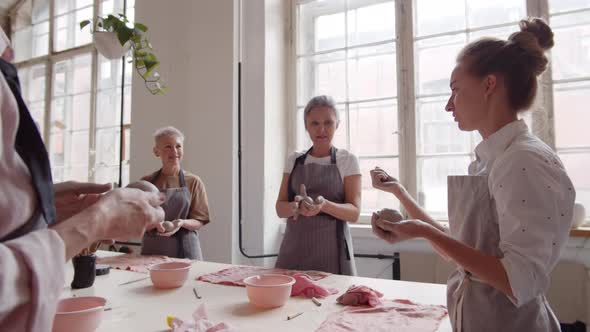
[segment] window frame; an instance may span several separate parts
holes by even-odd
[[[447,36],[459,33],[466,33],[468,39],[470,32],[479,31],[510,26],[514,26],[515,22],[498,24],[472,28],[467,27],[460,30],[422,36],[414,36],[415,19],[414,0],[395,0],[395,31],[397,94],[395,98],[397,104],[398,126],[399,174],[400,180],[412,197],[418,197],[418,168],[419,158],[424,155],[417,152],[417,120],[416,111],[418,99],[430,96],[438,97],[449,95],[445,93],[429,95],[418,95],[416,84],[415,59],[415,43],[419,40],[441,36]],[[590,153],[590,146],[582,148],[556,149],[555,138],[554,99],[554,85],[566,80],[553,80],[551,61],[547,70],[539,78],[539,87],[536,101],[531,109],[532,118],[531,131],[558,153],[567,153],[574,150]],[[289,25],[290,40],[288,96],[289,110],[299,110],[297,87],[300,85],[297,64],[299,58],[298,43],[298,6],[315,0],[290,0]],[[526,16],[535,16],[545,18],[549,23],[555,12],[550,15],[549,0],[524,0]],[[290,112],[288,150],[293,152],[298,146],[298,142],[303,142],[298,126],[298,112]],[[370,222],[370,215],[362,212],[359,222],[364,223]],[[579,9],[556,14],[561,15],[586,11],[590,9]],[[467,153],[456,153],[462,155],[470,155],[473,160],[474,150]],[[447,218],[436,218],[442,222],[448,222]],[[581,80],[590,82],[590,77]],[[345,13],[350,9],[344,6]],[[328,53],[336,50],[322,51]],[[404,16],[403,13],[412,13]]]
[[[91,59],[90,88],[90,96],[88,134],[89,138],[88,155],[88,182],[95,182],[96,168],[97,131],[102,128],[97,127],[97,100],[98,94],[101,90],[98,85],[99,55],[93,41],[89,43],[59,51],[55,51],[55,31],[57,18],[77,12],[78,8],[70,10],[60,14],[56,12],[56,0],[47,0],[49,5],[49,15],[48,50],[47,54],[21,61],[15,62],[16,69],[31,68],[36,65],[45,65],[45,78],[44,111],[42,136],[49,154],[51,154],[51,127],[54,81],[54,68],[59,61],[70,60],[81,55],[90,55]],[[124,137],[120,138],[122,153],[116,154],[121,168],[126,166],[125,153],[127,141],[125,137],[125,131],[130,130],[132,124],[128,123],[123,125],[123,130],[119,133]],[[100,15],[101,6],[104,0],[92,0],[92,19]],[[21,2],[16,5],[9,13],[11,20],[15,21]],[[131,89],[131,82],[125,82],[124,89]],[[124,110],[121,110],[121,117],[124,117]],[[117,84],[114,89],[122,89]],[[124,182],[125,174],[120,180]],[[118,159],[122,154],[123,160]],[[123,93],[120,98],[125,98]]]

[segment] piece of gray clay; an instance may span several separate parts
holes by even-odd
[[[133,188],[141,190],[147,192],[159,193],[160,192],[158,188],[156,186],[149,182],[144,180],[140,180],[135,182],[134,182],[127,185],[127,188]]]
[[[319,204],[318,205],[323,203],[325,199],[324,198],[324,197],[320,195],[321,196],[316,197],[315,202],[315,204]]]
[[[303,199],[303,203],[304,202],[309,205],[312,206],[314,205],[314,202],[312,198],[308,196],[307,196]]]
[[[175,224],[172,222],[168,221],[164,221],[162,224],[163,228],[164,228],[165,232],[169,232],[173,230],[175,228]]]
[[[386,220],[392,222],[398,222],[404,219],[403,215],[398,211],[393,209],[383,208],[379,213],[379,217],[384,220]]]

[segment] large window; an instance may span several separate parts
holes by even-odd
[[[466,174],[468,165],[474,158],[473,149],[481,140],[479,134],[459,131],[450,114],[443,110],[449,95],[449,79],[458,52],[466,43],[483,36],[505,38],[518,29],[517,22],[528,15],[548,17],[555,33],[555,47],[552,52],[552,70],[541,78],[545,90],[540,92],[534,112],[526,113],[525,118],[535,133],[557,150],[575,184],[579,200],[590,208],[590,175],[582,170],[590,169],[590,137],[583,134],[590,118],[584,108],[590,101],[590,2],[579,0],[551,0],[547,9],[546,1],[504,0],[498,1],[476,0],[399,0],[335,0],[311,1],[295,0],[296,99],[297,103],[296,148],[302,150],[311,145],[303,127],[302,109],[312,95],[331,94],[337,101],[343,119],[336,135],[335,144],[354,153],[359,157],[363,176],[363,215],[380,208],[397,204],[391,197],[371,188],[368,171],[376,165],[382,166],[401,179],[408,189],[433,216],[444,221],[447,217],[447,176]]]
[[[119,60],[109,60],[98,54],[92,43],[92,36],[87,29],[80,31],[79,22],[100,15],[124,13],[133,21],[134,15],[134,0],[29,0],[19,3],[11,28],[16,62],[22,82],[24,97],[48,147],[55,182],[70,180],[101,182],[119,182],[120,174],[123,185],[128,182],[129,167],[128,163],[131,101],[131,65],[126,64],[123,78],[123,62]],[[124,151],[120,151],[122,141]],[[123,97],[123,115],[121,111]]]

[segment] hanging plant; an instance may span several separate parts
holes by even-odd
[[[168,89],[162,82],[159,74],[155,69],[160,63],[153,51],[152,45],[148,41],[146,31],[147,33],[148,27],[138,22],[131,23],[123,13],[116,16],[110,15],[103,17],[97,17],[94,21],[86,20],[80,22],[80,29],[84,29],[86,26],[90,25],[91,32],[94,36],[95,46],[100,53],[107,58],[114,59],[122,57],[131,47],[132,53],[132,59],[128,62],[133,62],[138,73],[144,80],[147,89],[153,94],[162,94]]]

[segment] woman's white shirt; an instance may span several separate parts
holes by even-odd
[[[500,239],[499,247],[503,254],[501,261],[506,271],[514,297],[511,299],[515,305],[520,306],[546,291],[549,284],[549,275],[557,263],[561,252],[567,242],[572,222],[575,191],[562,163],[552,149],[531,133],[524,121],[520,120],[508,124],[479,144],[475,150],[477,159],[469,167],[469,175],[488,175],[488,187],[497,209]]]
[[[336,154],[336,164],[342,179],[348,176],[361,174],[358,159],[355,155],[344,149],[337,149]],[[287,158],[284,170],[284,173],[290,174],[292,172],[296,159],[306,153],[304,152],[292,152]],[[305,164],[316,163],[316,164],[327,165],[331,163],[331,156],[321,157],[320,158],[309,155],[305,159]]]

